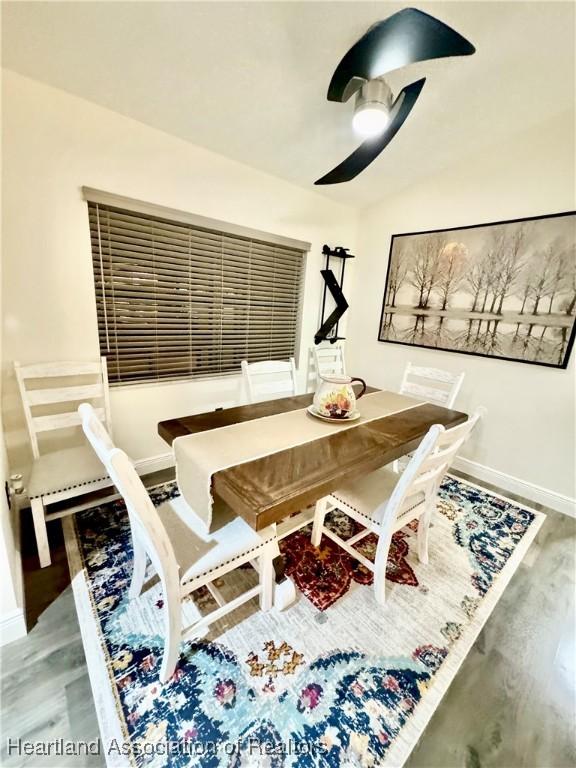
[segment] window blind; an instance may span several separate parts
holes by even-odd
[[[239,370],[241,360],[287,359],[296,353],[304,251],[251,237],[241,236],[96,202],[88,201],[89,218],[101,354],[107,357],[110,382],[124,383],[215,375]]]

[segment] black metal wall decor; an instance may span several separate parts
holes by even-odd
[[[333,343],[344,338],[338,335],[339,320],[349,307],[342,290],[344,279],[346,261],[355,256],[349,253],[349,249],[339,246],[333,249],[325,244],[321,252],[326,256],[325,268],[320,271],[325,282],[322,301],[321,325],[314,338],[315,344],[320,344],[323,340]],[[341,260],[340,273],[339,281],[330,266],[330,258],[337,258]],[[327,291],[329,291],[335,303],[335,307],[326,319],[326,310]]]

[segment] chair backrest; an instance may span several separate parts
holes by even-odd
[[[402,473],[390,498],[387,514],[391,514],[395,518],[404,513],[415,496],[422,492],[428,501],[435,497],[442,481],[458,452],[478,422],[486,413],[485,408],[478,408],[465,423],[446,430],[441,424],[432,426]]]
[[[386,566],[391,538],[394,530],[409,523],[414,517],[431,512],[431,506],[434,502],[442,480],[460,448],[468,437],[480,418],[486,413],[485,409],[480,408],[463,424],[447,430],[442,425],[433,425],[428,432],[413,455],[407,467],[401,475],[390,497],[376,512],[381,521],[375,560],[375,580],[385,578]]]
[[[112,481],[125,502],[130,521],[132,535],[143,547],[163,582],[173,588],[177,588],[179,584],[179,570],[173,548],[165,528],[137,471],[125,452],[115,446],[92,406],[85,402],[78,409],[84,433],[105,467]]]
[[[241,366],[249,401],[253,402],[295,395],[297,391],[295,359],[290,357],[289,361],[267,361],[252,363],[243,360]]]
[[[322,375],[346,375],[346,368],[344,356],[344,350],[341,344],[336,343],[325,346],[316,346],[312,348],[316,378]]]
[[[463,382],[465,373],[456,374],[440,369],[416,366],[409,362],[405,369],[400,389],[400,394],[412,395],[423,398],[430,402],[450,408],[454,406],[455,401]]]
[[[109,434],[98,416],[96,411],[92,405],[88,403],[82,403],[78,408],[78,413],[80,417],[82,428],[92,447],[104,465],[105,465],[112,450],[116,448]]]
[[[59,362],[25,365],[15,362],[14,366],[23,405],[34,458],[40,457],[39,434],[81,425],[81,418],[77,411],[78,403],[87,400],[97,400],[101,402],[94,412],[111,432],[111,424],[106,360],[103,356],[98,362]],[[89,383],[78,384],[79,379],[83,381],[90,379]],[[75,380],[73,384],[69,384],[71,379]],[[51,412],[42,414],[42,410]]]
[[[123,498],[129,515],[133,539],[137,539],[144,548],[163,584],[166,591],[178,590],[180,581],[179,566],[167,532],[153,503],[141,479],[128,456],[120,448],[115,448],[109,455],[109,460],[106,467],[116,487]]]

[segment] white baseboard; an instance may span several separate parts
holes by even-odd
[[[468,459],[460,457],[454,461],[454,468],[459,470],[477,479],[491,484],[506,491],[514,493],[524,497],[533,502],[538,503],[572,517],[576,517],[576,499],[570,497],[545,488]]]
[[[135,461],[134,464],[139,474],[142,475],[148,474],[175,466],[174,465],[174,456],[173,452],[166,452],[168,453],[158,455]]]
[[[26,622],[24,612],[22,608],[18,608],[0,618],[0,647],[21,638],[27,634]]]

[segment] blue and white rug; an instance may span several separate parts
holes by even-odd
[[[448,476],[442,487],[430,539],[430,564],[423,566],[417,559],[414,532],[409,526],[402,533],[403,559],[415,578],[389,581],[386,607],[376,605],[371,586],[355,578],[337,600],[321,611],[303,595],[287,611],[262,614],[253,600],[215,625],[204,640],[183,645],[182,655],[173,678],[163,686],[157,681],[162,649],[163,601],[158,584],[133,602],[127,599],[132,554],[128,519],[121,501],[89,510],[65,519],[65,534],[74,591],[104,748],[109,766],[240,768],[246,766],[278,768],[401,766],[411,751],[541,525],[545,516],[456,478]],[[303,541],[301,532],[284,542],[295,562],[307,558],[305,571],[319,580],[333,576],[337,565],[323,568],[327,550],[297,552]],[[240,569],[218,582],[225,596],[245,590],[256,577],[252,569]],[[214,608],[209,592],[200,590],[184,610],[190,614]],[[157,503],[178,492],[173,484],[152,492]]]

